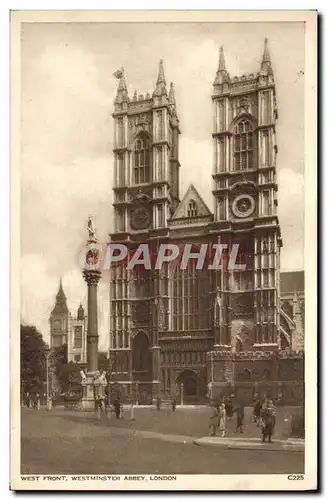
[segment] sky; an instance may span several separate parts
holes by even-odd
[[[112,191],[113,159],[112,155],[113,121],[111,116],[117,83],[112,74],[123,65],[130,97],[135,89],[144,94],[155,89],[159,60],[163,58],[167,83],[174,82],[180,125],[181,197],[185,193],[189,184],[193,183],[210,208],[212,208],[211,182],[212,160],[212,86],[217,68],[220,45],[224,46],[226,66],[231,76],[259,71],[265,36],[269,37],[269,46],[275,78],[279,117],[276,128],[278,151],[277,177],[279,206],[278,211],[284,245],[281,254],[282,271],[303,269],[304,209],[304,23],[23,23],[21,34],[21,320],[38,328],[49,341],[49,317],[61,277],[71,313],[75,314],[80,302],[86,307],[86,288],[78,262],[78,255],[86,240],[86,227],[88,216],[93,215],[99,241],[106,242],[113,228]],[[99,284],[99,321],[100,349],[108,348],[109,316],[109,287],[106,279]]]

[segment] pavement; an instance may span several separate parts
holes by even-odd
[[[127,414],[124,420],[116,420],[112,414],[110,418],[103,420],[95,418],[94,412],[61,411],[60,409],[50,411],[42,410],[50,416],[56,415],[65,419],[70,418],[77,423],[88,422],[103,429],[103,425],[108,426],[114,426],[117,437],[118,436],[134,437],[144,439],[154,439],[173,443],[192,444],[204,447],[216,447],[222,449],[235,449],[273,451],[282,451],[304,453],[305,445],[304,439],[292,439],[276,434],[273,438],[272,443],[262,443],[260,430],[254,426],[250,431],[255,432],[258,437],[251,435],[246,427],[243,435],[236,436],[230,426],[227,430],[227,436],[223,438],[219,436],[209,436],[186,434],[181,434],[181,430],[189,431],[189,426],[174,428],[172,424],[170,431],[166,427],[162,428],[160,425],[152,430],[147,430],[149,422],[145,422],[146,428],[138,428],[139,420],[130,420],[127,404],[124,408]],[[165,414],[156,411],[150,406],[144,406],[139,405],[134,408],[152,410],[155,417],[161,417]],[[206,407],[196,408],[200,410]],[[189,407],[180,407],[184,409]]]
[[[304,452],[295,452],[290,448],[267,453],[268,448],[249,446],[250,438],[257,438],[256,429],[251,426],[245,430],[245,447],[203,446],[195,445],[193,441],[202,440],[207,427],[207,418],[203,419],[200,411],[170,413],[141,408],[136,414],[136,420],[132,422],[113,419],[104,421],[78,412],[52,411],[28,409],[23,408],[21,424],[21,473],[26,474],[111,474],[275,474],[298,474],[304,472]],[[227,436],[233,436],[234,424],[228,432],[227,428]],[[283,438],[276,435],[276,440]]]
[[[264,451],[275,451],[282,452],[282,451],[303,453],[305,448],[305,441],[302,439],[288,439],[284,440],[280,439],[273,439],[271,443],[267,442],[263,443],[260,438],[232,437],[202,437],[193,441],[197,446],[218,447],[228,449],[248,449],[246,450],[256,449]]]

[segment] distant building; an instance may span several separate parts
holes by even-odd
[[[86,317],[82,305],[80,305],[78,309],[76,318],[70,316],[70,328],[68,338],[68,362],[72,361],[80,363],[87,363],[86,347],[86,336],[87,328]]]
[[[62,281],[60,280],[59,288],[56,296],[56,300],[55,305],[51,313],[49,321],[50,321],[50,328],[51,348],[59,347],[67,343],[69,326],[69,318],[70,314],[68,310],[67,304],[67,300],[62,286]]]
[[[67,343],[67,350],[68,362],[72,361],[80,363],[87,363],[86,350],[87,318],[82,305],[79,306],[76,317],[72,316],[68,309],[66,296],[63,290],[62,281],[60,280],[59,287],[54,308],[51,313],[49,320],[50,324],[50,330],[51,348],[57,348]]]

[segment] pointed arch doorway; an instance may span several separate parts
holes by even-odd
[[[195,404],[199,401],[200,397],[200,381],[198,375],[194,371],[190,370],[185,370],[177,377],[176,384],[177,384],[179,397],[178,398],[180,404]]]

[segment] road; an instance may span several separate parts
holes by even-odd
[[[78,413],[38,411],[22,408],[22,454],[22,474],[192,474],[271,474],[302,473],[304,469],[304,457],[302,453],[253,450],[231,450],[200,447],[193,444],[189,429],[185,425],[185,420],[191,422],[199,417],[196,410],[179,411],[173,414],[158,413],[151,409],[144,409],[142,420],[140,410],[135,411],[136,422],[108,421],[104,423]],[[136,431],[138,421],[147,424],[147,431],[154,431],[150,438],[144,431]],[[185,439],[175,432],[184,425]],[[158,432],[161,422],[166,422],[166,431]],[[154,425],[150,426],[152,420]]]

